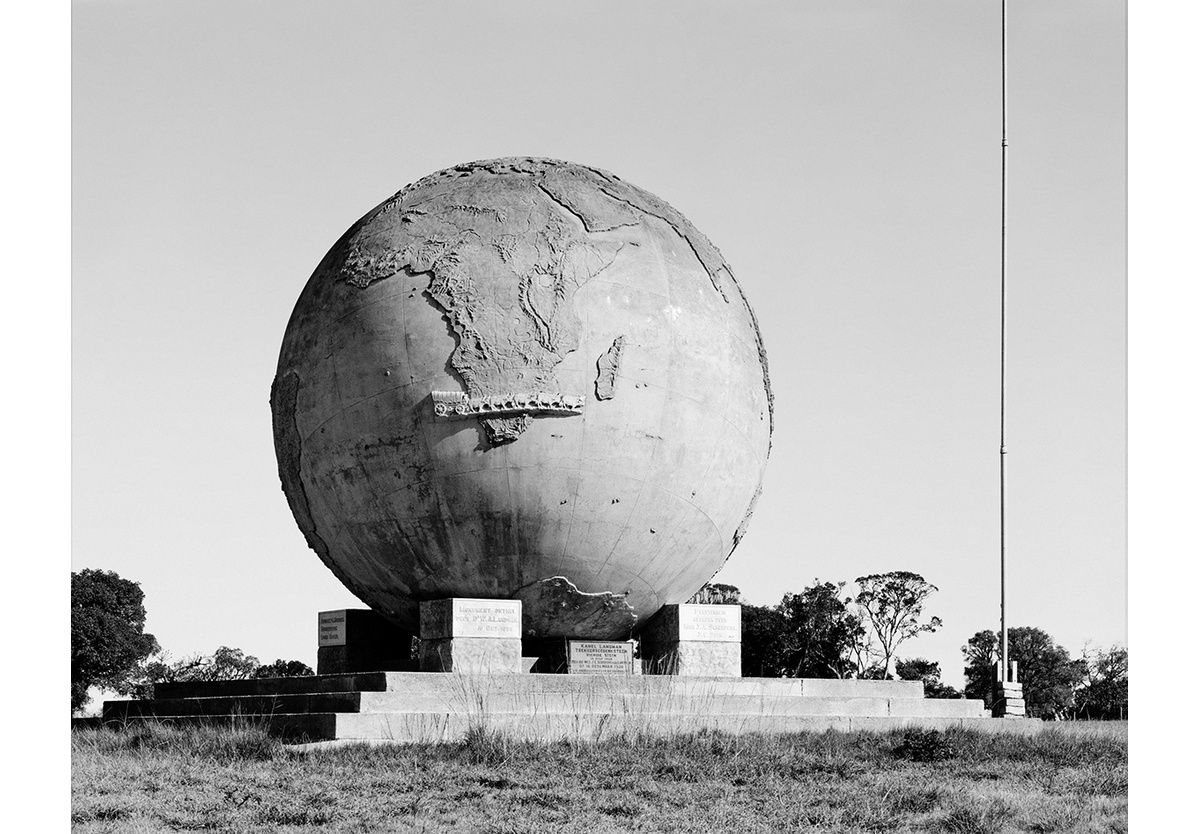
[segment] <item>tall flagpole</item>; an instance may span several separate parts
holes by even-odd
[[[1008,181],[1007,162],[1008,152],[1007,129],[1007,0],[1001,0],[1002,14],[1002,89],[1001,160],[1001,243],[1000,266],[1001,299],[1000,368],[1000,615],[1000,681],[1005,682],[1010,680],[1008,653],[1008,633],[1006,621],[1006,447],[1006,396],[1007,286],[1006,277],[1007,233],[1007,185]]]

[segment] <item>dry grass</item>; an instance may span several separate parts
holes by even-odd
[[[640,735],[549,743],[518,741],[479,725],[461,743],[338,747],[304,751],[282,745],[249,722],[239,729],[181,729],[152,725],[113,730],[77,730],[73,735],[73,830],[81,832],[149,832],[195,830],[230,832],[589,832],[728,832],[1125,832],[1127,827],[1126,745],[1122,726],[1061,725],[1031,736],[968,732],[806,733],[765,736],[699,732],[660,736]]]

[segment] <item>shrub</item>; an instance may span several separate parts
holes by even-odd
[[[893,756],[917,762],[934,762],[947,760],[955,757],[956,753],[954,747],[948,738],[941,732],[935,729],[926,730],[910,729],[904,731],[902,741],[893,751]]]

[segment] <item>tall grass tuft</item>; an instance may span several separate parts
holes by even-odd
[[[504,766],[513,758],[514,749],[520,744],[508,734],[487,726],[485,722],[479,721],[470,725],[461,744],[462,755],[470,764],[493,766]]]
[[[72,735],[72,754],[77,755],[158,754],[210,761],[221,764],[249,761],[267,761],[278,757],[284,749],[283,741],[270,735],[266,723],[246,717],[224,726],[187,723],[176,724],[165,720],[139,720],[123,725],[75,730]]]

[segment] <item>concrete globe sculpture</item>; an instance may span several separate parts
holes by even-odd
[[[354,224],[321,261],[300,296],[286,330],[271,396],[276,451],[284,494],[309,545],[355,595],[397,624],[415,629],[420,601],[450,596],[523,599],[525,636],[627,639],[664,604],[683,602],[721,567],[743,534],[758,496],[771,441],[772,403],[766,359],[754,313],[718,250],[678,212],[656,197],[604,171],[551,159],[511,158],[465,164],[433,174],[405,188]]]

